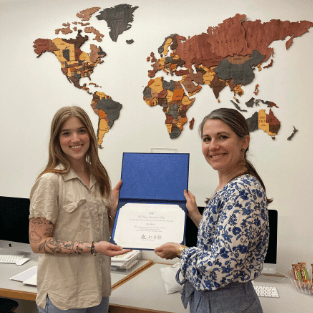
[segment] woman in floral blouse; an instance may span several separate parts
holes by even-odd
[[[167,243],[155,249],[156,254],[163,258],[170,259],[180,257],[181,265],[176,277],[177,281],[185,286],[182,291],[182,300],[185,307],[190,304],[190,312],[250,312],[257,313],[262,312],[261,305],[251,282],[260,275],[267,250],[269,235],[268,213],[267,206],[272,200],[267,199],[264,183],[253,166],[246,157],[250,141],[249,131],[245,118],[237,111],[233,109],[220,108],[211,112],[202,122],[199,129],[202,140],[202,151],[205,158],[212,168],[218,172],[219,183],[212,197],[208,201],[202,216],[198,210],[195,198],[190,191],[184,191],[187,202],[188,215],[198,228],[198,235],[197,246],[189,248],[176,243]]]

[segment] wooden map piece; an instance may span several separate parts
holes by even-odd
[[[273,66],[273,59],[271,59],[271,62],[267,65],[262,68],[269,68]]]
[[[76,14],[76,16],[82,20],[83,21],[89,21],[92,15],[100,9],[100,7],[93,7],[91,8],[90,8],[83,10]]]
[[[154,53],[152,51],[150,55],[152,59],[151,60],[152,62],[156,62],[157,60],[155,57]]]
[[[39,39],[41,38],[34,40],[34,44],[33,47],[35,48],[34,51],[34,52],[38,54],[37,58],[38,58],[45,52],[52,52],[57,51],[59,50],[52,40],[48,39]]]
[[[92,27],[85,27],[84,29],[85,33],[92,33],[96,35],[94,39],[95,40],[99,42],[101,42],[103,37],[105,36],[98,31],[98,30],[91,26]]]
[[[238,111],[243,112],[247,112],[247,110],[241,109],[239,105],[235,102],[232,100],[229,101],[235,106]]]
[[[290,141],[291,141],[295,135],[298,131],[298,129],[296,129],[293,125],[293,129],[294,127],[292,134],[286,139]]]
[[[226,82],[222,80],[219,79],[217,75],[215,75],[209,86],[212,88],[214,94],[216,99],[220,98],[219,97],[219,94],[222,89],[226,86]]]
[[[188,93],[189,96],[192,96],[197,93],[202,89],[202,87],[198,85],[195,85],[190,76],[186,76],[181,82],[181,83],[185,88]]]
[[[181,76],[188,75],[189,74],[189,70],[176,70],[175,73],[176,76]]]
[[[290,40],[289,38],[288,48],[290,47],[294,38],[302,35],[307,32],[310,27],[313,27],[313,23],[308,21],[293,22],[274,19],[269,22],[261,23],[261,20],[251,21],[243,21],[242,25],[245,31],[246,38],[249,46],[244,47],[242,54],[251,54],[251,49],[257,49],[261,54],[265,56],[264,63],[273,53],[273,48],[268,47],[273,41],[282,40],[289,36],[291,36]]]
[[[249,55],[249,59],[244,62],[245,63],[239,64],[233,64],[228,61],[225,57],[214,70],[218,75],[219,78],[225,80],[234,79],[234,85],[242,84],[240,85],[246,85],[252,82],[255,76],[252,68],[262,62],[265,57],[264,55],[260,54],[258,50],[253,50],[252,54]]]
[[[60,30],[62,33],[63,34],[68,34],[73,32],[70,28],[70,26],[66,26],[68,27],[60,28],[55,30],[55,34],[59,34]]]
[[[206,67],[217,66],[223,58],[211,50],[212,46],[208,41],[210,36],[208,34],[202,33],[203,34],[194,36],[187,40],[185,37],[177,36],[177,41],[178,45],[175,51],[185,63],[185,68],[191,68],[193,64],[197,67],[201,64]]]
[[[165,125],[169,134],[171,139],[177,138],[181,133],[183,129],[183,125],[188,122],[187,121],[186,111],[193,105],[195,99],[190,99],[185,93],[180,82],[176,82],[172,80],[168,82],[161,77],[149,80],[148,86],[145,87],[144,92],[144,99],[147,104],[152,107],[153,106],[160,105],[163,109],[164,114],[165,112]]]
[[[128,4],[121,4],[114,7],[105,9],[99,13],[101,14],[96,16],[98,20],[105,20],[110,30],[109,34],[111,39],[116,42],[119,35],[131,28],[131,24],[133,21],[133,13],[139,6],[133,7]]]
[[[189,127],[191,131],[192,130],[194,126],[195,119],[193,117],[192,119],[189,123]]]

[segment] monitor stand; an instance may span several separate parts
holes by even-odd
[[[268,275],[275,275],[276,273],[276,264],[272,264],[266,263],[263,265],[263,268],[261,274]]]

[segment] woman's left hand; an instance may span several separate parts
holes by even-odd
[[[180,246],[180,244],[171,242],[164,244],[161,246],[154,249],[155,253],[162,258],[168,259],[172,259],[176,257],[177,257],[177,253]]]
[[[118,203],[120,188],[122,184],[122,180],[121,179],[113,189],[111,193],[111,202],[110,215],[113,217],[115,217],[116,212]]]

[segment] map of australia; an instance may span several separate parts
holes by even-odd
[[[227,87],[233,94],[232,102],[236,109],[245,112],[256,106],[265,105],[247,119],[250,131],[261,129],[274,139],[280,128],[281,123],[274,115],[273,108],[279,108],[276,104],[268,100],[251,98],[245,105],[245,109],[243,109],[238,98],[244,94],[244,86],[252,83],[255,78],[254,70],[273,67],[273,59],[274,49],[269,46],[275,41],[287,39],[286,46],[287,51],[293,43],[293,39],[306,33],[313,23],[308,21],[295,22],[276,20],[263,23],[259,20],[251,21],[246,20],[246,14],[236,14],[235,16],[225,20],[216,27],[208,27],[207,32],[191,37],[186,37],[176,34],[169,35],[158,49],[158,59],[152,51],[146,60],[151,63],[152,69],[148,71],[149,81],[143,91],[143,99],[150,107],[160,105],[165,115],[165,124],[171,139],[177,138],[181,134],[184,124],[188,121],[187,114],[188,109],[195,103],[195,96],[206,85],[210,86],[218,102],[220,92]],[[160,73],[168,74],[174,79],[166,79],[155,76]],[[258,95],[259,85],[256,83],[254,95]],[[270,60],[269,65],[264,63]]]
[[[106,21],[110,31],[109,35],[112,41],[116,42],[119,35],[131,28],[131,24],[133,21],[133,12],[139,7],[133,7],[127,4],[122,4],[114,7],[105,9],[101,11],[101,7],[93,7],[79,12],[75,15],[81,20],[79,22],[65,23],[59,28],[55,30],[55,35],[60,33],[67,35],[75,32],[77,37],[69,39],[63,38],[45,39],[39,38],[34,41],[34,51],[39,57],[46,52],[53,53],[60,63],[62,72],[70,83],[75,87],[83,90],[92,96],[91,105],[94,111],[98,116],[99,120],[97,134],[99,147],[101,147],[104,135],[112,128],[115,120],[119,117],[122,104],[112,99],[112,97],[100,91],[90,92],[89,85],[93,86],[100,87],[98,84],[91,82],[91,77],[96,67],[103,63],[103,58],[107,55],[100,46],[94,44],[90,44],[90,52],[86,52],[81,50],[82,45],[89,40],[89,36],[84,34],[94,34],[94,41],[101,42],[104,35],[97,29],[90,25],[89,21],[92,15],[98,12],[97,19],[100,21]],[[89,78],[90,84],[81,84],[80,80],[85,77]],[[134,43],[132,39],[127,41],[128,44]]]

